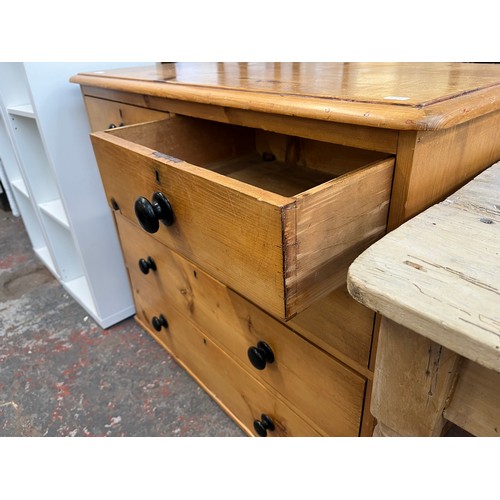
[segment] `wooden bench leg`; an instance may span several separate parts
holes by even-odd
[[[374,378],[374,386],[372,396],[371,411],[378,423],[373,435],[384,436],[440,436],[446,423],[443,413],[455,382],[460,357],[453,352],[384,317],[381,323]]]

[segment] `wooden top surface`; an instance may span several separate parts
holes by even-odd
[[[71,78],[72,82],[87,86],[91,86],[249,110],[395,129],[432,129],[445,128],[500,109],[500,65],[461,63],[256,63],[168,63],[78,74]]]
[[[500,163],[498,162],[443,202],[430,208],[385,236],[366,251],[350,266],[348,277],[348,287],[351,295],[364,305],[477,363],[500,373]]]

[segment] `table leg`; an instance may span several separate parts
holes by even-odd
[[[378,423],[373,436],[440,436],[446,423],[443,413],[455,383],[460,357],[453,352],[390,320],[382,318],[374,377],[374,385],[372,397],[371,410]]]

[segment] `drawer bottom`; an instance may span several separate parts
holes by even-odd
[[[172,308],[168,309],[168,328],[164,328],[159,332],[150,327],[151,321],[144,309],[138,309],[136,320],[140,326],[150,333],[241,428],[249,435],[258,435],[254,428],[254,421],[263,423],[263,415],[267,415],[274,423],[274,430],[266,430],[267,436],[271,437],[286,436],[318,436],[320,434],[257,380],[243,369],[189,320]]]

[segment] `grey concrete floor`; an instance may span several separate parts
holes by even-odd
[[[72,299],[35,256],[21,219],[0,207],[0,436],[194,436],[241,437],[245,434],[170,356],[167,352],[137,325],[133,319],[128,319],[106,330],[101,329],[79,304]]]

